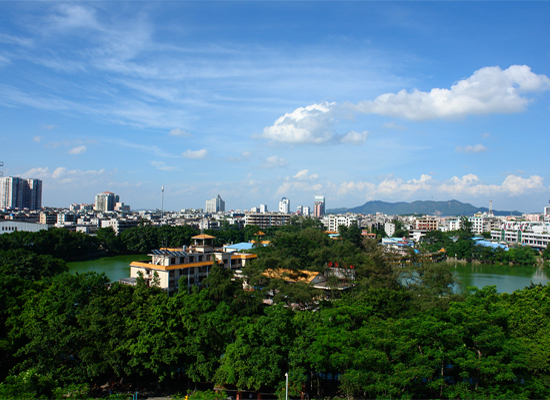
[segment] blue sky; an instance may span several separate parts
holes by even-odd
[[[23,176],[43,179],[43,205],[54,206],[93,202],[95,194],[108,190],[116,193],[134,209],[161,207],[161,185],[165,187],[165,209],[203,208],[206,200],[221,194],[228,209],[248,209],[263,203],[275,211],[281,196],[290,198],[292,211],[299,205],[313,205],[314,194],[325,195],[327,208],[358,206],[369,200],[400,201],[455,199],[486,207],[491,199],[497,210],[541,211],[550,198],[549,147],[550,2],[127,2],[0,2],[0,6],[0,153],[4,176]]]

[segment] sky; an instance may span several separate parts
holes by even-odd
[[[327,209],[359,206],[368,201],[457,200],[496,209],[540,213],[550,198],[549,138],[550,114],[550,2],[230,2],[156,1],[124,2],[0,1],[0,158],[3,175],[43,179],[43,206],[67,207],[72,203],[93,203],[96,193],[112,191],[134,209],[166,209],[204,208],[206,200],[221,195],[228,210],[244,210],[264,204],[276,211],[281,197],[289,198],[292,212],[300,205],[313,207],[314,195],[325,195]]]

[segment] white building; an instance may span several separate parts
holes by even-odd
[[[11,233],[16,231],[33,232],[37,232],[42,230],[46,230],[50,227],[45,224],[33,223],[20,221],[6,220],[0,220],[0,234]]]
[[[359,226],[360,224],[356,216],[342,215],[326,215],[322,217],[322,222],[326,230],[331,231],[337,232],[339,227],[340,226],[344,226],[349,228],[351,225],[355,225]]]
[[[279,212],[285,214],[289,214],[290,212],[290,200],[285,197],[283,197],[279,203]]]
[[[267,213],[268,211],[268,209],[267,204],[260,204],[259,212],[262,213]]]
[[[206,213],[210,213],[225,212],[225,200],[224,202],[219,194],[217,194],[219,195],[215,198],[206,201],[205,211]]]

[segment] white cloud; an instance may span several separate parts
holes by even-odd
[[[30,170],[22,174],[22,177],[27,178],[32,178],[41,179],[50,178],[51,176],[47,167],[41,168],[42,167],[38,167]]]
[[[179,137],[188,137],[192,135],[188,132],[184,130],[177,128],[169,131],[169,135]]]
[[[42,167],[38,167],[30,170],[21,175],[24,177],[42,179],[54,179],[59,181],[63,183],[82,180],[87,181],[94,176],[98,177],[104,175],[105,175],[105,169],[97,170],[90,170],[86,171],[76,170],[68,170],[64,167],[57,167],[51,174],[48,167],[40,168]]]
[[[313,184],[306,182],[284,182],[278,189],[275,196],[282,196],[280,195],[289,196],[294,193],[313,192],[320,192],[323,187],[320,183]]]
[[[49,130],[51,130],[57,127],[57,125],[53,124],[49,124],[47,125],[43,125],[42,128]]]
[[[160,170],[170,172],[181,171],[181,168],[174,166],[169,166],[164,163],[165,162],[159,161],[151,161],[150,164]]]
[[[471,197],[499,195],[515,196],[546,189],[543,183],[544,178],[536,175],[526,178],[509,174],[501,184],[485,184],[474,174],[467,174],[460,178],[455,176],[448,180],[443,182],[434,181],[431,175],[424,174],[418,179],[413,179],[406,181],[400,178],[387,178],[378,184],[370,182],[343,182],[338,189],[337,196],[356,196],[371,199],[378,197],[392,197],[398,195],[403,199],[413,195],[431,195],[438,193],[446,196],[450,195],[460,197],[470,196]]]
[[[301,180],[317,180],[319,177],[319,175],[314,173],[314,174],[309,175],[309,170],[307,169],[305,169],[300,171],[295,175],[293,177],[294,179]]]
[[[456,147],[455,151],[459,153],[476,153],[483,152],[487,151],[487,148],[481,144],[478,144],[474,146],[470,145],[464,147],[460,146]]]
[[[513,175],[508,175],[501,186],[503,192],[513,195],[520,195],[530,190],[538,190],[544,188],[543,184],[544,178],[536,175],[525,178]]]
[[[340,139],[340,142],[348,144],[352,144],[356,145],[361,144],[366,141],[367,138],[369,133],[368,131],[359,132],[353,131],[351,131],[346,134]]]
[[[69,150],[68,153],[73,155],[77,155],[86,152],[87,149],[86,146],[82,145],[82,146],[75,147]]]
[[[182,156],[189,159],[202,159],[206,158],[208,154],[208,150],[204,149],[199,149],[201,150],[188,150],[182,153]]]
[[[334,120],[332,111],[337,103],[324,102],[319,104],[314,104],[304,107],[300,107],[291,112],[279,117],[272,126],[265,127],[262,135],[258,136],[277,142],[290,143],[298,144],[303,143],[314,143],[316,144],[326,142],[333,138],[334,134],[333,128]]]
[[[239,162],[244,161],[250,159],[250,158],[252,154],[251,152],[245,151],[240,154],[240,156],[232,156],[228,157],[228,160],[232,162]]]
[[[405,130],[406,128],[405,126],[399,125],[394,122],[396,121],[392,121],[388,123],[385,123],[383,126],[383,128],[390,129],[401,130]]]
[[[278,157],[279,156],[270,156],[262,163],[261,167],[267,169],[279,168],[283,168],[287,166],[288,165],[288,161],[286,159]]]
[[[500,67],[485,67],[478,70],[470,77],[459,81],[449,89],[434,88],[429,92],[420,91],[416,89],[410,92],[402,90],[395,94],[389,93],[378,96],[374,101],[361,101],[354,109],[365,113],[372,113],[420,121],[441,118],[453,118],[476,114],[505,113],[514,113],[523,111],[530,100],[523,95],[530,92],[546,90],[550,87],[550,80],[546,75],[532,73],[530,67],[524,65],[514,65],[503,71]]]
[[[372,193],[376,190],[376,185],[372,183],[366,182],[355,182],[343,182],[340,186],[337,193],[339,195],[346,195],[350,193],[354,193],[366,191]]]
[[[33,139],[34,142],[40,143],[42,139],[42,136],[34,136]]]

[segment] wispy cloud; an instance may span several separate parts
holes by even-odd
[[[151,161],[150,164],[156,168],[163,171],[172,172],[181,171],[182,169],[176,166],[170,166],[165,163],[161,161]]]
[[[191,135],[190,133],[182,129],[177,128],[169,131],[169,135],[177,137],[190,137]]]
[[[268,169],[279,168],[283,168],[287,166],[289,162],[285,159],[277,156],[270,156],[261,164],[261,168]]]
[[[456,147],[455,151],[458,153],[478,153],[487,151],[487,149],[484,145],[480,144],[479,144],[472,146],[473,145],[463,146],[465,147],[460,146]]]

